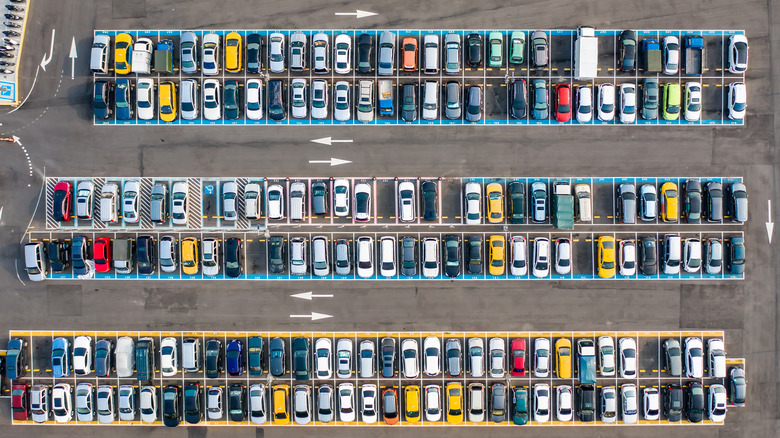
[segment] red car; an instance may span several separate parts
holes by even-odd
[[[52,207],[52,214],[55,221],[64,222],[70,221],[71,216],[70,212],[72,207],[72,190],[73,188],[72,183],[65,181],[60,181],[55,185],[54,189]]]
[[[13,420],[23,421],[28,419],[29,411],[29,385],[25,383],[26,384],[13,384],[12,389],[12,404]]]
[[[556,87],[556,96],[554,106],[556,120],[563,123],[569,121],[571,117],[571,87],[567,84],[558,84]]]
[[[511,341],[511,363],[512,365],[511,376],[524,376],[526,371],[525,367],[526,357],[526,340],[522,338],[516,338]]]
[[[98,272],[107,272],[110,270],[112,249],[111,240],[107,237],[100,237],[95,239],[93,247],[93,258],[95,265],[95,270]]]

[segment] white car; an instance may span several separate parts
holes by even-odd
[[[260,209],[261,205],[260,195],[261,191],[260,185],[257,183],[249,183],[244,187],[245,209],[245,215],[247,219],[259,219],[261,215]]]
[[[486,408],[485,393],[485,385],[481,383],[472,383],[468,385],[467,390],[468,397],[467,398],[469,405],[467,420],[471,423],[480,423],[484,421]]]
[[[707,343],[708,357],[708,371],[709,377],[718,378],[726,378],[726,362],[725,345],[722,339],[709,339]]]
[[[292,117],[297,118],[306,118],[308,109],[306,87],[307,89],[307,79],[301,78],[296,78],[291,81],[291,100],[290,104]]]
[[[237,209],[238,187],[234,181],[229,181],[222,184],[222,207],[224,219],[227,221],[237,221]]]
[[[532,268],[532,275],[538,278],[543,278],[548,276],[550,272],[550,244],[548,238],[536,237],[534,240],[534,262]]]
[[[132,180],[124,183],[122,202],[122,215],[125,223],[137,223],[139,220],[138,210],[140,187],[138,181]]]
[[[258,120],[263,118],[263,100],[262,81],[257,79],[248,79],[246,83],[246,118],[253,120]]]
[[[332,342],[330,338],[318,338],[315,343],[315,351],[316,361],[315,366],[317,378],[322,379],[330,379],[332,375]]]
[[[337,344],[336,361],[337,359],[336,374],[337,378],[345,379],[350,378],[352,373],[353,351],[353,342],[349,339],[343,338],[338,340]]]
[[[338,395],[339,417],[340,421],[345,422],[351,422],[355,421],[355,410],[354,387],[353,383],[340,383],[338,386]]]
[[[484,341],[480,338],[469,338],[467,343],[468,353],[468,365],[470,373],[472,377],[482,377],[484,374]]]
[[[202,47],[202,72],[204,75],[211,76],[219,74],[219,60],[221,59],[219,51],[220,47],[220,36],[214,33],[209,33],[203,36]]]
[[[135,346],[132,338],[125,336],[117,339],[115,350],[115,366],[117,377],[122,378],[132,377],[135,365]]]
[[[135,420],[135,389],[133,385],[126,384],[120,386],[118,390],[118,403],[119,421],[131,421]]]
[[[617,392],[614,386],[604,386],[601,391],[601,396],[599,401],[600,407],[601,421],[606,424],[615,423],[617,418]]]
[[[571,271],[572,260],[571,241],[567,238],[560,238],[556,240],[555,251],[556,258],[555,269],[556,273],[562,275],[568,275]]]
[[[210,420],[218,420],[222,418],[223,414],[223,406],[222,402],[223,398],[223,391],[221,387],[217,386],[212,386],[207,389],[206,396],[206,406],[207,418]]]
[[[157,394],[155,386],[145,386],[141,388],[139,395],[139,409],[141,421],[148,424],[153,424],[157,419]]]
[[[172,223],[175,225],[183,225],[187,224],[187,211],[188,183],[185,181],[178,181],[173,183],[171,194],[171,205]]]
[[[405,181],[398,184],[398,198],[399,206],[398,217],[401,222],[412,222],[416,219],[415,208],[416,204],[415,199],[415,186],[413,182]]]
[[[338,121],[348,121],[351,117],[351,113],[350,86],[348,82],[344,81],[340,81],[335,84],[334,93],[334,101],[333,106],[334,110],[334,119]]]
[[[168,377],[175,376],[178,370],[177,347],[177,342],[176,338],[170,337],[165,337],[160,344],[160,367],[163,377]]]
[[[748,66],[748,55],[749,47],[747,38],[743,35],[732,35],[729,39],[729,72],[737,74],[746,72]]]
[[[659,419],[660,411],[660,403],[659,392],[657,388],[647,387],[643,389],[643,399],[644,419],[648,421],[656,421]]]
[[[81,382],[76,386],[75,399],[75,408],[77,415],[77,422],[90,422],[94,420],[94,410],[93,387],[92,383],[85,383]]]
[[[685,120],[693,122],[700,121],[702,104],[702,87],[700,83],[696,82],[686,82],[684,90],[684,103],[683,107]]]
[[[620,338],[618,342],[619,354],[619,362],[620,373],[622,378],[635,378],[637,371],[637,363],[636,358],[637,356],[636,343],[634,339],[625,337],[626,338]]]
[[[663,73],[667,75],[676,75],[679,71],[679,58],[680,60],[679,39],[675,36],[667,36],[662,39],[663,47]]]
[[[373,258],[374,249],[373,248],[373,238],[368,236],[362,236],[357,238],[356,261],[356,269],[357,273],[360,278],[369,278],[374,275]]]
[[[425,338],[423,344],[424,366],[424,373],[428,376],[438,376],[441,372],[441,340],[437,337],[430,336]]]
[[[490,377],[495,378],[503,378],[505,371],[505,343],[503,338],[491,338],[488,345],[489,349]]]
[[[251,423],[259,425],[264,424],[268,420],[266,394],[266,389],[264,384],[254,384],[250,386],[248,394],[250,419]]]
[[[155,116],[155,102],[154,81],[149,78],[138,78],[136,86],[136,105],[138,118],[142,120],[152,120]]]
[[[534,357],[535,361],[534,368],[534,377],[548,377],[550,369],[550,340],[547,338],[537,338],[534,342]]]
[[[465,214],[465,220],[466,224],[481,224],[481,185],[478,183],[466,183],[464,193],[466,209]]]
[[[527,243],[525,237],[521,236],[511,236],[510,242],[512,253],[512,261],[510,271],[513,276],[523,276],[527,274]]]
[[[724,422],[727,410],[727,395],[725,387],[720,384],[713,384],[709,386],[708,407],[708,418],[714,422]]]
[[[592,118],[592,88],[589,86],[579,86],[577,89],[577,101],[576,120],[580,123],[589,123]]]
[[[427,278],[436,278],[439,274],[439,250],[438,239],[434,237],[425,237],[422,242],[422,275]]]
[[[396,261],[396,241],[394,236],[382,236],[379,241],[379,249],[380,259],[379,261],[380,275],[384,277],[393,277],[397,274]]]
[[[621,410],[623,423],[630,424],[635,424],[638,419],[638,400],[636,390],[636,386],[633,384],[623,384],[620,389],[621,393]]]
[[[269,68],[272,73],[280,73],[284,71],[285,67],[285,38],[283,34],[279,33],[272,33],[269,37]]]
[[[425,420],[433,422],[437,422],[441,420],[441,388],[437,385],[427,385],[424,387],[425,395]]]
[[[598,346],[599,370],[601,375],[607,377],[615,375],[615,357],[614,342],[611,336],[602,336],[598,338],[597,344]]]
[[[284,197],[283,186],[275,184],[268,187],[267,196],[267,214],[269,219],[276,220],[284,219]]]
[[[324,119],[328,117],[328,83],[324,80],[319,79],[312,81],[311,90],[311,117],[314,119]]]
[[[53,386],[51,394],[52,400],[52,411],[55,423],[67,423],[71,421],[73,416],[73,408],[72,403],[71,388],[70,384],[64,383],[59,383]]]
[[[179,104],[181,111],[181,117],[185,120],[194,120],[198,118],[199,112],[198,85],[198,81],[194,79],[185,79],[181,81],[179,89]]]
[[[329,38],[327,34],[323,33],[317,33],[312,36],[312,54],[313,66],[312,71],[316,74],[327,74],[329,71],[329,64],[328,60],[329,52]]]
[[[557,409],[556,416],[558,421],[567,422],[572,420],[573,405],[572,396],[572,388],[568,385],[561,385],[556,388],[556,405]]]
[[[747,97],[745,84],[741,82],[733,82],[728,85],[728,111],[729,109],[728,118],[734,120],[743,120],[745,117],[747,104],[746,103],[746,99]]]
[[[100,385],[96,392],[96,396],[97,400],[96,405],[97,417],[99,424],[109,424],[114,423],[116,411],[114,401],[114,391],[112,385]]]
[[[378,407],[376,403],[377,399],[377,388],[375,384],[363,384],[361,388],[361,418],[364,423],[369,424],[377,423],[377,415]]]
[[[333,184],[334,202],[334,212],[337,217],[344,217],[348,215],[350,210],[349,205],[350,196],[349,191],[349,181],[345,179],[336,179]]]
[[[534,413],[533,418],[536,423],[545,423],[549,421],[550,401],[549,384],[538,383],[533,386],[533,407]]]
[[[220,259],[219,238],[206,238],[201,241],[201,257],[202,273],[207,276],[214,276],[218,275],[220,268]]]
[[[78,376],[85,376],[91,374],[92,364],[92,348],[91,346],[92,338],[88,336],[79,336],[75,338],[73,345],[73,367],[74,373]]]
[[[359,90],[357,106],[357,120],[364,123],[372,122],[374,119],[373,92],[373,81],[369,80],[359,80]]]
[[[418,356],[419,352],[417,340],[413,339],[404,339],[401,344],[401,356],[403,363],[403,373],[405,378],[414,379],[419,376],[419,360]]]
[[[637,99],[636,98],[636,86],[632,83],[622,83],[619,88],[620,94],[620,115],[619,119],[622,124],[630,124],[635,122],[636,118]]]
[[[344,34],[339,34],[334,41],[334,69],[336,74],[349,74],[351,67],[351,36]]]
[[[369,340],[365,340],[360,343],[360,353],[359,357],[360,363],[360,378],[371,378],[374,376],[376,365],[375,350],[374,343]]]
[[[93,201],[94,185],[92,181],[82,181],[77,184],[75,206],[76,216],[82,219],[91,219],[93,211]]]
[[[354,220],[359,221],[369,221],[371,217],[371,186],[366,183],[360,183],[355,185],[354,190]]]
[[[598,107],[597,109],[598,119],[602,121],[611,121],[614,119],[615,107],[615,88],[613,84],[606,83],[598,85]]]
[[[697,378],[699,379],[703,377],[703,345],[701,339],[694,337],[687,337],[684,342],[685,356],[685,361],[684,365],[687,377],[692,378]]]
[[[206,120],[220,120],[221,116],[220,89],[219,81],[215,79],[206,79],[203,83],[203,115]]]
[[[621,240],[619,243],[619,266],[620,264],[619,273],[623,276],[634,276],[636,273],[636,246],[634,240]]]

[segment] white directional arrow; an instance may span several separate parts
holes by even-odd
[[[310,141],[313,142],[326,145],[332,145],[332,143],[351,143],[354,141],[351,139],[335,140],[330,137],[323,137],[325,138],[314,139]]]
[[[335,15],[338,16],[354,16],[357,18],[362,18],[371,16],[378,15],[377,13],[359,10],[356,10],[356,12],[336,12]]]
[[[318,297],[327,298],[331,298],[334,296],[331,294],[315,294],[311,291],[308,291],[310,292],[306,292],[297,294],[292,294],[291,297],[293,297],[307,300],[311,301],[314,298],[320,298]]]
[[[78,57],[76,45],[75,41],[75,37],[73,37],[69,55],[69,57],[71,60],[71,79],[74,79],[75,71],[75,61]]]
[[[53,54],[53,49],[56,31],[56,29],[53,29],[50,50],[47,58],[47,54],[44,54],[44,55],[40,64],[41,68],[45,71],[46,71],[46,66],[51,62]]]
[[[329,160],[309,160],[310,165],[311,164],[330,164],[331,167],[334,166],[351,163],[351,161],[336,158],[332,158]]]
[[[774,224],[772,221],[772,217],[771,200],[768,200],[768,220],[765,224],[769,243],[771,244]]]
[[[14,142],[15,143],[21,146],[20,137],[16,136],[17,135],[12,135]]]
[[[297,315],[290,315],[291,318],[309,318],[313,321],[322,319],[331,318],[332,318],[332,315],[329,315],[315,312],[311,312],[311,314]]]

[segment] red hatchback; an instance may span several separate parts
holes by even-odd
[[[525,367],[526,357],[526,341],[522,338],[516,338],[511,341],[511,363],[512,365],[511,376],[524,376],[526,371]]]
[[[107,272],[110,270],[112,249],[111,240],[106,237],[100,237],[95,240],[93,247],[93,258],[95,265],[95,270],[98,272]]]
[[[571,117],[571,87],[567,84],[558,84],[556,87],[556,96],[554,106],[556,120],[559,122],[568,122]]]
[[[52,207],[52,215],[55,221],[66,222],[70,220],[70,213],[72,206],[72,183],[65,181],[60,181],[55,185],[54,189]]]
[[[12,389],[12,404],[13,420],[23,421],[28,419],[29,413],[29,399],[28,395],[29,391],[29,385],[25,383],[26,384],[13,384]]]

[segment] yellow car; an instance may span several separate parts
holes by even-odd
[[[161,120],[169,123],[174,121],[177,117],[176,96],[176,91],[174,83],[169,81],[165,81],[160,83],[158,91],[159,93],[159,111]]]
[[[420,421],[420,388],[416,385],[412,385],[404,387],[405,415],[405,421],[414,423]]]
[[[116,34],[115,41],[115,50],[114,54],[115,66],[115,74],[129,74],[131,71],[131,64],[133,40],[130,34],[124,33]]]
[[[461,383],[450,383],[445,386],[447,403],[446,422],[453,424],[458,424],[463,422],[463,412],[462,408],[463,390]]]
[[[183,272],[189,275],[194,275],[198,273],[199,267],[198,242],[196,238],[188,237],[181,240],[181,260]]]
[[[289,409],[289,385],[276,385],[272,387],[273,417],[273,424],[290,424]]]
[[[558,377],[563,379],[567,379],[571,378],[572,370],[571,347],[571,340],[564,338],[560,338],[555,342],[556,362],[555,366]]]
[[[240,71],[242,67],[242,37],[236,32],[230,32],[225,39],[225,71],[234,73]]]
[[[614,277],[616,272],[615,265],[615,239],[611,236],[600,236],[598,239],[598,276],[602,278],[610,278]]]
[[[492,275],[504,275],[505,267],[504,261],[505,257],[505,239],[503,235],[491,235],[488,240],[489,256],[489,273]]]
[[[678,222],[678,194],[677,185],[672,182],[666,182],[661,187],[661,216],[665,222]]]
[[[488,212],[487,217],[489,223],[499,223],[503,221],[504,217],[504,204],[503,189],[501,185],[497,183],[492,183],[487,185],[486,190],[487,206]]]

